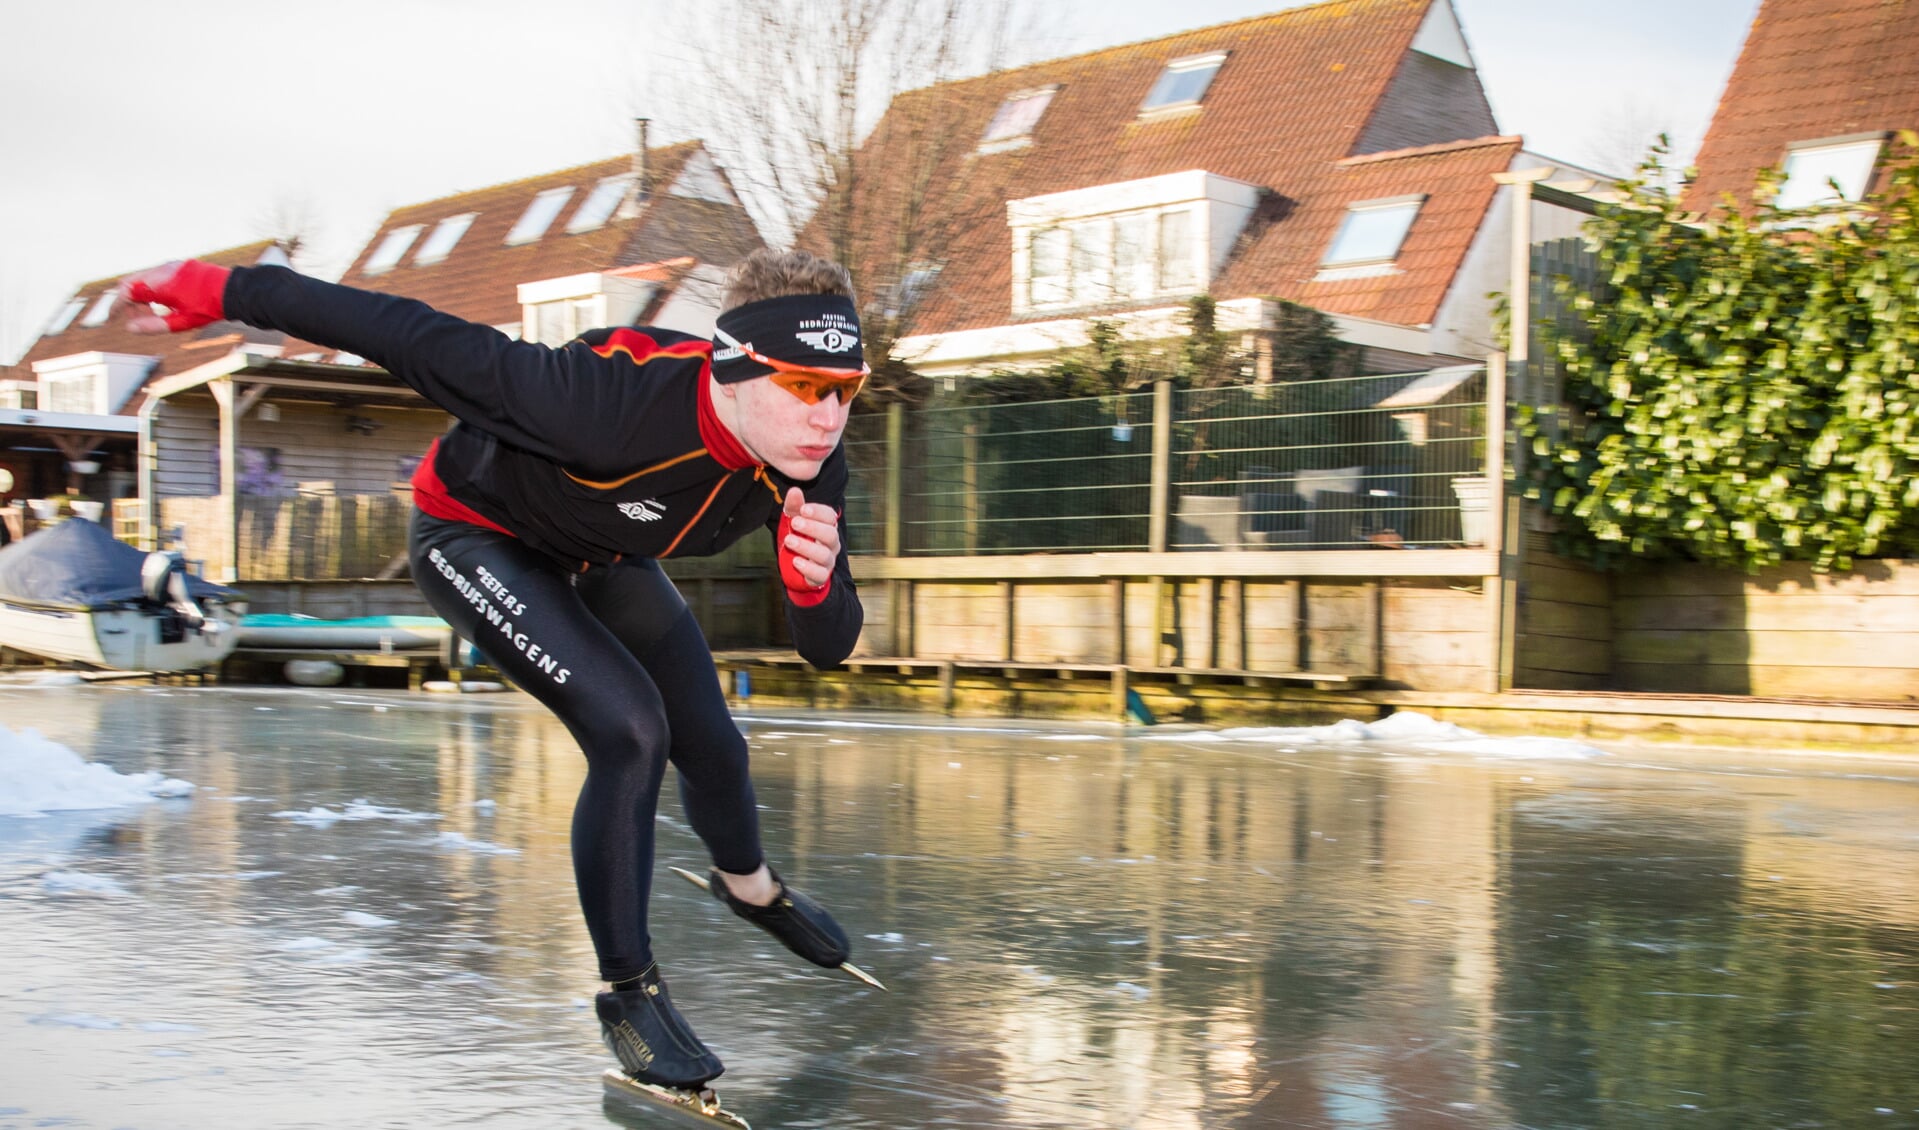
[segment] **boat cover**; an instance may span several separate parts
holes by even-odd
[[[91,610],[142,600],[143,594],[141,571],[147,553],[115,539],[105,528],[89,520],[74,517],[42,529],[0,550],[0,600],[53,608]],[[195,599],[237,599],[239,591],[188,575],[189,594]]]

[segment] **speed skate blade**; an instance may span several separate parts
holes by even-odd
[[[838,968],[859,981],[883,992],[891,992],[877,978],[849,962],[841,964]],[[711,891],[711,883],[707,878],[680,867],[669,865],[669,870],[705,891]]]
[[[636,1080],[617,1069],[610,1068],[603,1073],[603,1087],[608,1097],[651,1110],[663,1110],[678,1115],[690,1126],[694,1120],[706,1125],[751,1130],[749,1123],[738,1115],[723,1108],[717,1096],[710,1088],[697,1091],[665,1087]]]

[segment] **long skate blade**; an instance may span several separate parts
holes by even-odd
[[[843,962],[838,968],[860,981],[883,992],[891,992],[877,978],[849,962]]]
[[[679,867],[669,865],[669,870],[705,891],[711,892],[711,886],[709,880],[705,877]]]
[[[717,1096],[710,1088],[698,1092],[646,1083],[634,1079],[617,1069],[610,1068],[603,1073],[603,1087],[609,1097],[636,1105],[644,1105],[648,1110],[663,1109],[710,1126],[728,1127],[737,1130],[751,1130],[749,1123],[738,1115],[723,1108]]]

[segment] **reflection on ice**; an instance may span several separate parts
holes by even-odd
[[[757,1125],[811,1127],[1246,1127],[1666,1125],[1681,1102],[1703,1126],[1919,1123],[1919,780],[1786,759],[1652,762],[1488,738],[1414,716],[1311,730],[1185,732],[754,713],[746,722],[772,862],[837,913],[890,996],[800,963],[685,884],[655,882],[653,943],[687,1018],[729,1065],[722,1094]],[[571,890],[569,818],[583,768],[567,733],[517,695],[449,703],[373,692],[342,701],[302,692],[82,687],[0,692],[5,716],[120,774],[190,775],[203,789],[183,802],[0,823],[9,968],[0,985],[4,1125],[276,1125],[323,1097],[326,1125],[547,1126],[600,1123],[593,966]],[[703,869],[705,860],[669,791],[657,829],[660,862]],[[56,875],[117,885],[119,897],[79,897],[47,886]],[[177,1077],[102,1076],[99,1064],[158,1064]]]

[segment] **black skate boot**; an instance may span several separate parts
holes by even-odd
[[[623,988],[597,994],[594,1006],[602,1027],[603,1040],[630,1077],[641,1082],[696,1092],[725,1070],[720,1060],[700,1042],[674,1007],[655,963],[633,980],[618,982]]]
[[[673,871],[709,892],[736,914],[769,933],[795,954],[821,967],[841,970],[867,984],[886,992],[885,986],[869,974],[848,962],[850,944],[845,933],[828,912],[812,899],[784,883],[776,872],[769,870],[778,889],[777,897],[768,906],[755,906],[732,896],[719,871],[713,868],[705,878],[674,866]]]

